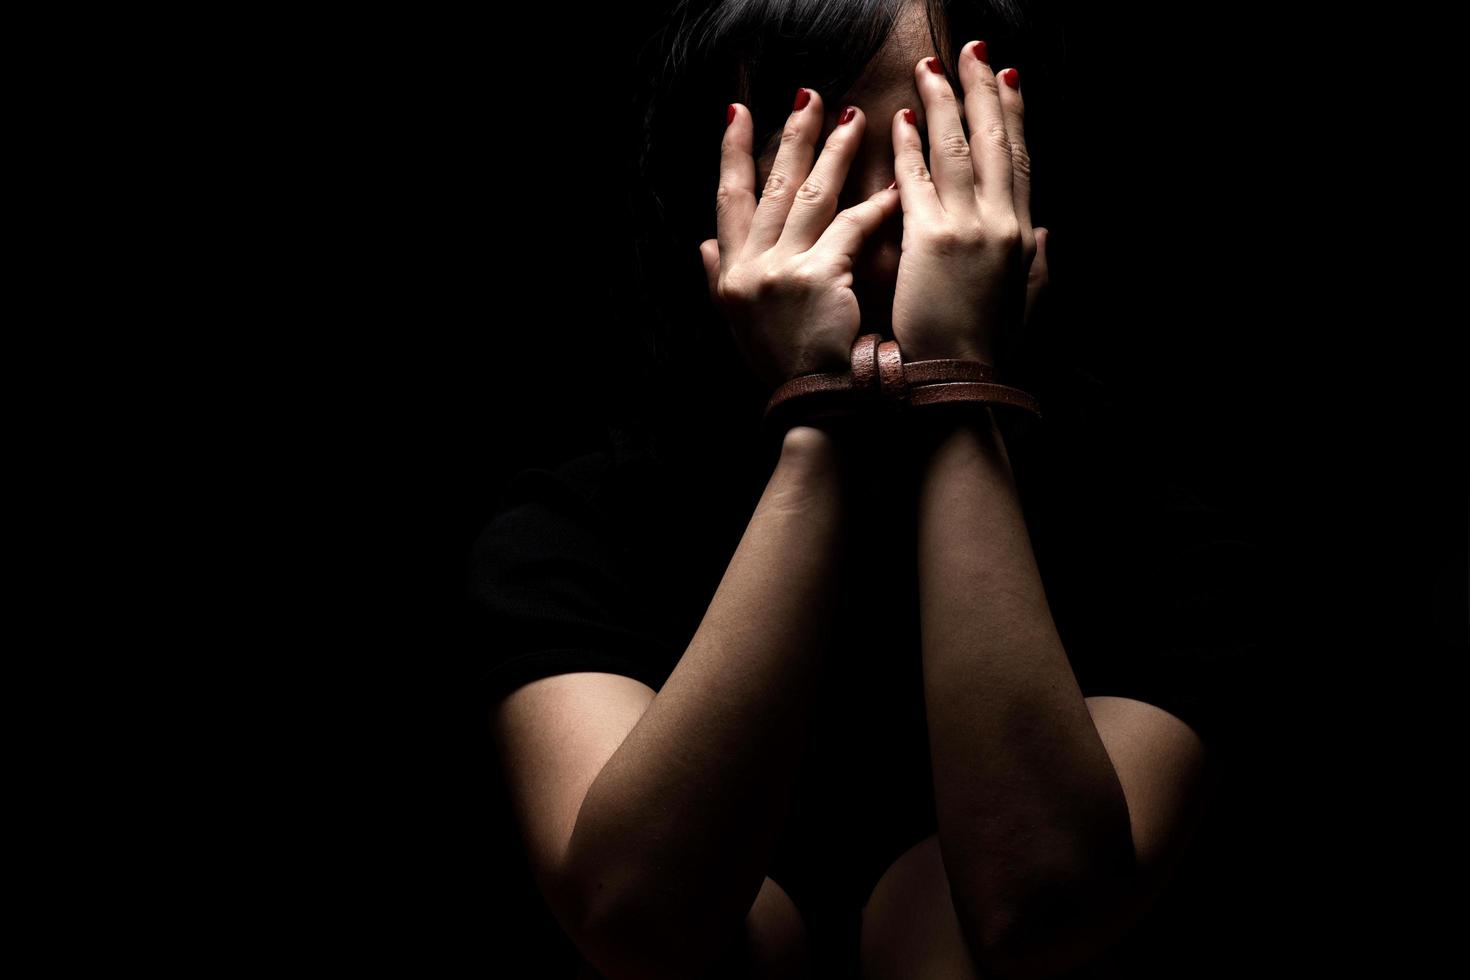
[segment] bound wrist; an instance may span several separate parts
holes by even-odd
[[[836,460],[846,463],[863,456],[872,440],[873,420],[860,414],[820,416],[803,420],[791,426],[784,434],[782,441],[782,453],[825,462]]]
[[[987,441],[998,441],[1000,432],[992,405],[984,402],[958,402],[924,406],[917,410],[907,413],[904,419],[904,440],[912,459],[921,462],[928,459],[941,446],[963,430],[978,434]]]
[[[828,416],[813,418],[795,423],[784,433],[782,442],[783,452],[803,453],[808,455],[839,452],[849,448],[862,439],[861,428],[862,419],[848,416]]]
[[[818,456],[835,451],[837,441],[834,434],[821,426],[810,423],[801,423],[788,428],[782,438],[782,455],[804,457]]]

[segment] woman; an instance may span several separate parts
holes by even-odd
[[[517,476],[476,546],[474,589],[493,660],[483,679],[492,731],[536,883],[593,977],[1070,976],[1100,969],[1168,885],[1202,817],[1230,739],[1220,711],[1248,632],[1226,633],[1206,618],[1224,594],[1196,574],[1238,567],[1251,555],[1210,509],[1155,479],[1108,431],[1096,387],[1040,357],[1030,332],[1047,287],[1046,229],[1032,227],[1025,98],[1015,64],[1030,26],[1013,4],[721,2],[696,11],[682,3],[655,51],[665,71],[650,94],[643,167],[657,218],[641,238],[656,356],[602,452]],[[795,424],[772,446],[757,433],[760,405],[783,380],[815,371],[842,371],[854,337],[871,331],[897,339],[907,360],[954,356],[996,364],[1004,380],[1038,394],[1047,421],[1032,427],[1006,409],[923,415],[896,426]],[[694,165],[715,155],[694,138],[714,91],[730,92],[714,175]],[[719,316],[707,329],[690,329],[699,309]]]

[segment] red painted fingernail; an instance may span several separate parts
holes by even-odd
[[[793,111],[798,111],[805,107],[809,102],[811,97],[809,91],[804,88],[799,88],[794,101]]]
[[[972,50],[977,59],[988,64],[988,50],[985,40],[977,40]]]
[[[1013,68],[1007,68],[1000,75],[1008,85],[1014,89],[1018,89],[1019,85],[1019,75],[1017,69]]]
[[[916,125],[916,118],[914,112],[910,107],[903,110],[903,117],[907,123]]]
[[[942,64],[937,57],[930,57],[926,59],[926,65],[931,72],[940,75],[944,75],[944,69]]]
[[[854,106],[846,106],[842,112],[838,120],[838,126],[851,121],[855,116],[856,111]]]
[[[728,126],[734,119],[736,115],[736,109],[734,103],[727,105],[727,114],[726,125]]]

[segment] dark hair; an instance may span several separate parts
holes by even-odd
[[[910,0],[676,0],[662,29],[650,36],[638,55],[637,113],[642,126],[632,207],[641,339],[647,355],[644,383],[627,389],[631,394],[610,431],[619,445],[651,438],[657,448],[715,442],[727,448],[749,435],[764,394],[754,384],[709,299],[698,244],[716,235],[715,196],[726,104],[739,101],[749,107],[757,126],[754,145],[760,147],[785,124],[797,86],[816,88],[831,102],[848,92],[889,37]],[[1027,143],[1034,149],[1046,137],[1033,118],[1044,115],[1053,72],[1050,22],[1039,16],[1045,5],[1014,0],[919,0],[926,9],[932,41],[951,77],[959,77],[955,58],[967,40],[985,38],[992,63],[1018,67],[1027,82]],[[1038,202],[1033,202],[1034,223],[1045,225]]]

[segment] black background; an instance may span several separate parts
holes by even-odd
[[[1108,382],[1150,394],[1138,422],[1195,480],[1247,515],[1279,548],[1294,615],[1281,624],[1283,662],[1260,682],[1277,696],[1252,754],[1260,774],[1232,804],[1245,829],[1223,854],[1202,917],[1218,916],[1221,947],[1196,953],[1221,973],[1261,963],[1311,968],[1383,954],[1415,958],[1443,915],[1391,880],[1432,860],[1440,817],[1425,793],[1445,780],[1439,759],[1465,648],[1466,469],[1459,383],[1449,373],[1449,333],[1462,329],[1421,288],[1443,270],[1407,201],[1429,170],[1410,121],[1409,81],[1381,56],[1368,63],[1361,33],[1271,14],[1245,25],[1233,7],[1072,5],[1064,142],[1037,175],[1053,182],[1055,268],[1067,277],[1077,347]],[[307,789],[322,818],[301,850],[332,898],[311,899],[343,952],[370,962],[498,975],[509,955],[544,956],[549,977],[569,954],[530,889],[479,720],[465,710],[475,654],[463,644],[468,548],[509,473],[594,447],[600,434],[596,373],[616,331],[627,261],[616,205],[600,189],[625,179],[629,57],[654,21],[624,5],[581,12],[572,31],[540,9],[361,21],[325,34],[319,69],[283,119],[301,220],[278,247],[314,257],[315,341],[288,358],[317,404],[300,426],[301,456],[325,477],[312,519],[331,529],[348,595],[313,641],[332,688],[322,782]]]

